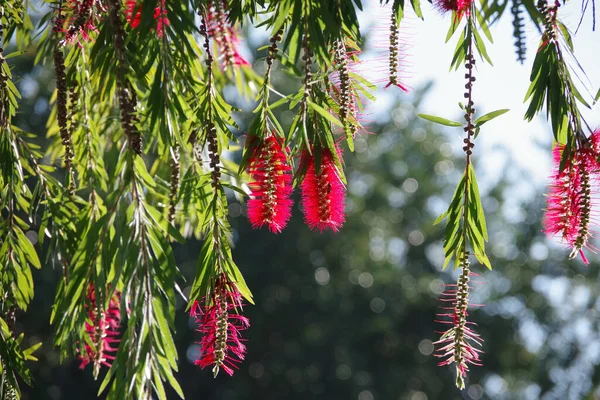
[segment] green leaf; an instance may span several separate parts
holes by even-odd
[[[476,47],[479,52],[484,59],[491,65],[493,65],[493,63],[487,52],[487,50],[484,42],[479,34],[476,29],[473,29],[473,35],[474,33]]]
[[[17,235],[19,246],[25,253],[27,257],[27,259],[35,268],[39,269],[41,268],[41,264],[36,252],[33,246],[29,240],[20,228],[15,229]]]
[[[490,42],[491,43],[493,43],[493,39],[488,25],[486,21],[482,15],[479,11],[477,7],[475,7],[475,11],[477,19],[478,22],[482,30],[487,38]]]
[[[447,126],[454,127],[460,127],[464,125],[462,123],[446,119],[441,117],[425,114],[418,114],[419,117],[435,123]]]
[[[309,100],[308,102],[309,108],[315,111],[325,118],[330,122],[340,127],[343,127],[343,124],[334,116],[322,107],[319,105]]]
[[[437,225],[438,224],[442,221],[447,217],[449,212],[447,211],[446,211],[440,215],[434,222],[433,225]]]
[[[140,157],[136,157],[134,163],[135,167],[134,168],[136,173],[139,174],[142,179],[146,185],[152,188],[153,188],[157,185],[156,184],[154,180],[148,173],[146,167],[142,158]]]
[[[508,109],[500,109],[485,114],[474,121],[475,126],[478,127],[491,120],[499,116],[504,114],[510,110]]]
[[[481,202],[479,190],[474,170],[471,163],[469,166],[470,184],[470,188],[472,199],[469,199],[474,206],[476,211],[476,221],[485,241],[489,240],[488,239],[487,227],[483,207]]]
[[[453,15],[451,24],[450,26],[445,39],[445,43],[447,43],[452,37],[455,33],[457,29],[460,24],[460,19],[456,18],[455,19]]]

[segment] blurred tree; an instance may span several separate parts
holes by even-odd
[[[584,268],[564,268],[553,261],[553,250],[547,248],[540,228],[541,200],[531,202],[514,199],[515,183],[504,181],[485,197],[490,225],[493,263],[501,267],[480,277],[485,284],[477,286],[476,300],[487,304],[477,310],[478,328],[485,339],[485,367],[473,370],[466,392],[451,395],[444,389],[454,384],[452,370],[439,370],[432,352],[438,326],[434,321],[443,284],[439,277],[443,256],[441,252],[442,229],[431,224],[452,194],[452,182],[456,180],[460,163],[445,135],[436,126],[415,117],[415,110],[427,92],[426,88],[413,94],[412,101],[393,105],[389,118],[373,118],[382,122],[370,125],[373,133],[356,138],[356,155],[346,157],[349,190],[347,221],[340,235],[311,233],[302,222],[297,209],[287,229],[277,237],[264,230],[252,230],[245,216],[246,206],[233,201],[229,207],[235,242],[234,254],[254,291],[257,306],[248,306],[244,309],[252,324],[247,336],[250,345],[246,361],[233,377],[220,376],[214,379],[191,364],[198,351],[199,334],[185,315],[178,317],[175,341],[182,357],[178,377],[188,398],[223,399],[408,399],[491,398],[495,399],[578,398],[595,390],[600,380],[593,367],[599,362],[598,324],[594,317],[600,308],[598,283],[580,274]],[[39,289],[28,313],[19,315],[17,331],[30,332],[30,343],[42,340],[45,344],[38,353],[40,362],[32,365],[36,385],[24,389],[23,399],[71,399],[94,398],[98,385],[75,361],[60,367],[57,351],[50,346],[52,334],[48,319],[58,272],[48,267],[35,272],[35,284]],[[42,122],[46,118],[49,93],[43,68],[34,73],[39,81],[25,74],[20,86],[33,86],[19,117]],[[175,256],[185,276],[192,278],[199,242],[175,246]],[[30,68],[26,62],[14,66],[17,74]],[[43,123],[31,126],[32,131],[43,131]],[[445,272],[446,282],[453,282],[452,271]],[[252,237],[245,242],[238,237]]]

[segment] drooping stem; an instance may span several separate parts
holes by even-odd
[[[67,110],[68,98],[68,91],[64,55],[62,49],[63,41],[59,41],[57,37],[53,55],[56,80],[57,98],[56,102],[57,110],[57,119],[61,140],[65,151],[64,160],[67,171],[69,184],[68,189],[70,195],[74,194],[75,188],[73,164],[74,155],[70,128],[68,120],[69,115]],[[62,1],[59,1],[57,14],[53,29],[53,34],[58,36],[62,29],[63,20],[62,13]]]
[[[124,40],[125,34],[121,17],[121,2],[118,0],[110,0],[110,19],[114,32],[114,48],[118,62],[116,67],[118,100],[121,117],[121,125],[129,144],[130,148],[138,155],[142,155],[142,140],[141,135],[136,126],[139,121],[136,113],[137,97],[134,89],[128,79],[126,78],[127,66],[126,52]]]
[[[471,157],[474,146],[473,140],[475,132],[474,131],[473,118],[475,111],[473,97],[473,84],[476,79],[473,73],[475,62],[472,46],[473,44],[473,36],[470,29],[474,29],[470,15],[468,21],[469,25],[468,30],[470,34],[467,40],[469,40],[467,52],[465,60],[465,66],[466,70],[465,77],[466,80],[464,97],[467,101],[464,115],[466,123],[464,130],[467,137],[463,140],[464,144],[463,149],[466,155],[465,171],[464,175],[465,177],[463,201],[462,214],[462,226],[463,242],[465,249],[468,242],[468,236],[467,234],[469,205],[471,198],[469,191],[470,184],[469,179],[469,170],[471,166]]]
[[[544,41],[541,47],[552,44],[555,50],[557,59],[558,73],[564,85],[564,93],[569,111],[568,119],[570,127],[579,147],[583,147],[587,140],[581,126],[581,115],[577,106],[577,100],[576,96],[567,67],[566,62],[559,39],[558,14],[558,10],[561,5],[559,1],[555,0],[554,5],[549,6],[546,0],[539,0],[537,6],[539,11],[544,17],[544,22],[545,30],[543,34]]]
[[[264,83],[267,88],[270,83],[270,79],[273,61],[277,58],[278,48],[278,43],[281,39],[283,34],[283,30],[281,28],[274,36],[269,39],[271,44],[268,48],[268,52],[266,60],[267,65],[267,69],[265,73]],[[263,102],[266,101],[265,98],[268,100],[268,89],[263,98]]]
[[[526,50],[526,44],[524,27],[522,13],[522,0],[512,0],[512,4],[511,11],[513,18],[513,36],[515,40],[514,44],[516,49],[517,60],[522,64],[523,64],[525,60]]]
[[[180,178],[180,150],[179,145],[171,148],[170,154],[171,156],[171,171],[170,188],[169,203],[168,222],[172,224],[174,221],[176,212],[177,200],[179,190]]]
[[[220,187],[220,178],[221,174],[219,165],[220,159],[217,135],[217,130],[213,120],[212,109],[212,93],[213,67],[212,65],[214,60],[211,52],[209,39],[206,26],[206,21],[200,10],[199,12],[201,19],[200,33],[205,38],[203,46],[204,46],[207,56],[205,63],[207,67],[207,92],[208,100],[207,102],[209,105],[205,122],[206,141],[209,155],[209,165],[211,169],[211,184],[216,193]]]

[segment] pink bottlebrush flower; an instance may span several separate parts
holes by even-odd
[[[465,389],[464,379],[469,369],[469,365],[481,366],[480,349],[483,341],[479,335],[472,330],[473,322],[467,322],[469,302],[470,276],[477,276],[469,270],[468,259],[463,263],[463,270],[456,285],[446,285],[450,288],[441,293],[442,312],[436,315],[441,319],[435,321],[451,327],[441,333],[441,338],[433,344],[437,347],[435,356],[443,359],[437,364],[441,366],[455,364],[457,372],[456,385],[459,389]]]
[[[469,16],[470,10],[474,0],[436,0],[435,4],[440,11],[445,12],[451,11],[456,13],[456,18],[458,22],[464,15]]]
[[[583,146],[577,148],[566,162],[562,171],[560,167],[564,149],[563,145],[556,146],[553,151],[555,171],[551,177],[552,181],[550,185],[544,222],[544,232],[551,237],[559,235],[562,242],[572,248],[570,258],[580,255],[585,264],[589,263],[583,251],[584,246],[589,248],[588,240],[591,235],[591,223],[596,221],[593,217],[594,211],[592,201],[592,182],[598,179],[598,174],[600,170],[600,165],[597,161],[600,151],[600,130],[596,130]]]
[[[88,303],[86,306],[88,310],[88,320],[86,321],[85,328],[90,340],[84,344],[85,353],[79,355],[81,369],[85,368],[86,365],[92,363],[94,366],[94,375],[97,376],[101,366],[110,367],[119,343],[120,307],[119,303],[120,299],[120,292],[115,292],[110,300],[108,307],[104,310],[96,303],[96,291],[93,284],[89,284],[87,294]]]
[[[302,201],[305,221],[312,230],[318,230],[321,232],[328,228],[337,233],[345,221],[345,214],[344,210],[345,206],[346,189],[340,177],[340,174],[334,162],[331,152],[326,149],[322,149],[321,160],[319,171],[317,171],[315,165],[315,157],[314,152],[312,155],[305,151],[302,157],[302,162],[307,171],[301,186],[302,192]],[[337,152],[341,158],[341,152],[338,147]]]
[[[252,178],[250,185],[251,193],[251,198],[248,202],[248,217],[254,228],[259,228],[266,224],[271,232],[280,233],[285,227],[291,215],[291,209],[293,202],[290,198],[292,191],[292,181],[291,168],[287,160],[286,152],[274,135],[270,135],[252,150],[247,169]],[[261,140],[256,138],[248,140]]]
[[[229,67],[249,66],[250,64],[240,53],[238,49],[240,41],[237,31],[231,24],[230,19],[226,10],[227,4],[225,0],[215,0],[209,2],[209,10],[206,17],[207,31],[209,37],[213,38],[216,43],[223,70],[225,70]]]
[[[212,370],[215,378],[221,368],[231,377],[237,368],[237,364],[244,360],[247,347],[242,343],[241,332],[249,327],[249,320],[238,313],[242,306],[242,296],[236,286],[224,273],[217,277],[211,294],[204,299],[204,305],[200,306],[196,299],[190,311],[190,315],[199,326],[198,331],[202,333],[200,356],[194,363],[202,368],[213,365]]]

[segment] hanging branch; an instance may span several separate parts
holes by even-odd
[[[281,39],[283,31],[280,29],[270,40],[266,62],[267,66],[260,95],[261,97],[259,105],[255,111],[257,115],[250,128],[245,147],[244,154],[240,163],[240,172],[247,170],[251,177],[250,188],[250,198],[248,202],[248,218],[254,228],[259,228],[266,225],[272,233],[280,233],[285,227],[291,215],[291,210],[293,202],[290,198],[292,191],[292,169],[288,160],[289,148],[284,148],[284,134],[269,105],[270,81],[272,65],[277,56],[278,50],[278,43]]]
[[[456,364],[456,385],[460,390],[465,388],[464,378],[468,371],[468,364],[480,366],[481,338],[471,330],[467,321],[467,310],[469,303],[469,282],[471,273],[469,258],[471,246],[478,260],[491,269],[490,263],[485,254],[484,243],[487,239],[487,232],[471,158],[474,145],[475,128],[473,117],[475,112],[472,89],[475,79],[473,72],[475,61],[473,54],[473,22],[468,18],[467,36],[468,46],[465,58],[466,80],[464,97],[467,101],[465,108],[465,128],[466,136],[463,149],[466,155],[465,170],[450,207],[444,216],[448,217],[445,242],[446,264],[452,256],[456,255],[456,268],[462,268],[455,290],[446,290],[442,295],[442,302],[449,305],[442,308],[449,311],[438,315],[447,319],[438,322],[453,325],[442,334],[441,338],[435,343],[438,347],[436,356],[444,359],[439,364],[440,366]]]
[[[231,233],[227,218],[227,202],[221,178],[219,134],[225,134],[221,129],[234,123],[213,85],[213,60],[206,25],[205,11],[199,8],[198,13],[201,18],[200,32],[204,40],[204,47],[206,54],[206,85],[203,91],[198,111],[205,118],[204,129],[204,140],[207,146],[209,162],[209,177],[212,190],[208,204],[207,214],[203,228],[205,239],[200,255],[198,269],[192,288],[189,305],[190,315],[198,325],[198,331],[203,334],[200,351],[195,363],[203,368],[211,366],[215,378],[221,369],[231,376],[245,356],[245,346],[241,343],[240,332],[249,326],[248,320],[240,314],[242,306],[242,297],[252,303],[252,296],[233,260],[229,243]]]
[[[592,182],[596,181],[599,165],[597,161],[600,151],[600,135],[596,131],[588,137],[584,131],[584,121],[578,106],[589,107],[577,89],[572,79],[566,57],[568,53],[574,60],[572,43],[568,29],[558,20],[559,1],[550,6],[545,0],[540,0],[537,5],[540,12],[544,17],[544,30],[531,74],[531,83],[526,98],[530,103],[525,117],[530,120],[546,105],[556,143],[554,154],[555,167],[550,185],[544,222],[545,231],[549,237],[558,236],[563,244],[571,248],[570,259],[580,255],[584,263],[589,263],[582,249],[588,246],[593,221],[594,207],[592,200]]]
[[[118,100],[119,108],[121,115],[121,125],[129,143],[129,147],[138,155],[142,155],[142,140],[141,135],[135,124],[139,121],[136,115],[136,110],[137,98],[133,87],[127,78],[127,74],[128,66],[126,58],[126,51],[124,41],[125,34],[121,20],[121,5],[119,0],[110,0],[110,20],[114,33],[114,48],[117,59],[116,71]]]
[[[566,145],[565,160],[570,157],[576,147],[582,147],[586,141],[583,129],[583,122],[579,108],[579,104],[589,108],[589,106],[574,85],[565,55],[569,54],[574,59],[571,39],[568,30],[557,18],[560,3],[555,2],[553,6],[548,6],[545,0],[539,0],[538,9],[544,17],[544,30],[533,66],[530,79],[531,83],[526,95],[529,105],[525,115],[526,119],[530,121],[546,106],[554,135],[554,140],[558,143]]]
[[[447,289],[441,295],[442,311],[437,322],[450,326],[435,343],[437,350],[436,356],[443,359],[438,364],[442,366],[455,364],[456,368],[456,386],[460,389],[464,389],[466,376],[470,365],[481,366],[480,359],[482,340],[471,328],[472,323],[467,320],[470,294],[470,279],[475,275],[471,270],[469,256],[474,255],[478,262],[491,270],[491,264],[485,252],[485,243],[488,239],[486,223],[472,160],[474,142],[483,124],[509,111],[505,109],[493,111],[475,119],[475,110],[473,98],[473,85],[476,80],[474,75],[475,61],[474,53],[476,50],[484,60],[490,61],[483,41],[477,30],[475,19],[478,11],[472,2],[466,6],[461,3],[448,8],[453,12],[454,18],[448,37],[455,32],[462,17],[466,15],[466,23],[458,42],[452,62],[451,69],[464,61],[466,82],[464,97],[466,105],[459,103],[464,112],[465,124],[440,117],[420,114],[421,117],[436,123],[454,127],[463,127],[466,136],[463,140],[465,156],[465,169],[447,211],[436,220],[436,224],[447,218],[444,242],[445,261],[443,267],[444,269],[454,257],[455,261],[455,269],[460,268],[460,274],[456,285],[447,285]],[[481,29],[487,31],[482,24]]]
[[[23,334],[17,336],[15,331],[16,309],[26,310],[33,296],[33,282],[31,267],[40,268],[41,264],[35,249],[24,232],[30,226],[16,215],[22,213],[26,215],[33,210],[32,194],[25,180],[31,177],[30,159],[25,155],[20,136],[25,134],[12,124],[18,105],[16,101],[20,96],[12,80],[10,68],[5,59],[3,46],[5,37],[6,18],[4,5],[0,5],[0,211],[0,235],[2,242],[0,249],[0,373],[0,399],[20,399],[20,391],[18,377],[28,385],[32,383],[31,374],[25,361],[35,361],[34,353],[41,343],[32,346],[26,349],[22,347]]]
[[[64,147],[65,154],[64,157],[65,165],[67,170],[69,194],[73,196],[75,189],[75,178],[73,166],[73,160],[74,156],[71,138],[70,124],[68,116],[69,114],[67,108],[69,91],[67,85],[64,56],[62,48],[64,42],[57,37],[62,33],[64,23],[62,11],[63,4],[62,0],[59,0],[56,18],[54,23],[53,32],[55,36],[54,58],[55,76],[56,74],[57,97],[56,103],[57,109],[57,118],[61,140]]]

